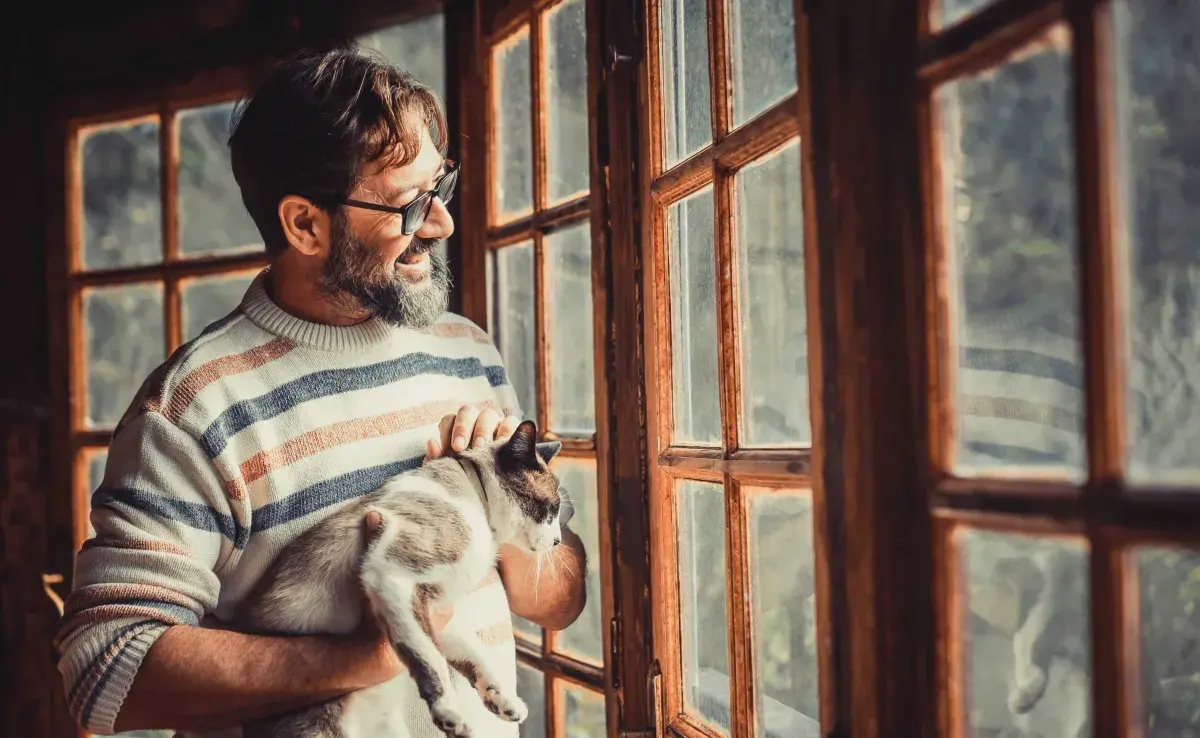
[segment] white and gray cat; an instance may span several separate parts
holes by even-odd
[[[329,517],[298,538],[277,557],[241,609],[234,627],[253,631],[291,634],[352,632],[363,616],[362,591],[409,670],[387,683],[309,708],[247,725],[243,730],[245,738],[364,738],[387,734],[389,726],[403,725],[400,705],[413,680],[437,727],[452,737],[480,736],[486,731],[470,724],[471,706],[457,704],[462,694],[451,688],[451,667],[467,677],[489,711],[505,721],[522,722],[529,712],[511,684],[490,661],[477,633],[446,627],[435,640],[430,628],[429,605],[452,605],[459,597],[478,588],[497,563],[498,544],[510,543],[536,556],[546,556],[560,541],[560,484],[547,465],[562,447],[558,442],[538,443],[535,423],[526,420],[509,439],[432,461],[415,470],[398,476]],[[362,523],[370,510],[381,513],[382,531],[367,542]]]

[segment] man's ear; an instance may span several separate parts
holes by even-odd
[[[299,196],[289,195],[280,200],[278,212],[283,232],[290,245],[306,256],[314,256],[328,248],[331,225],[329,214],[319,208],[307,199]]]

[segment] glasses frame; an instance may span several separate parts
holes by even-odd
[[[433,199],[436,195],[445,204],[449,203],[453,198],[462,162],[446,159],[444,163],[446,170],[437,180],[433,188],[424,192],[408,203],[402,206],[394,206],[368,202],[350,198],[343,198],[340,202],[344,205],[391,214],[402,216],[402,234],[413,235],[424,224],[432,207]]]

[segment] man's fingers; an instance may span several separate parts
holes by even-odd
[[[519,417],[512,415],[506,415],[496,428],[495,436],[495,440],[502,442],[507,441],[513,434],[519,425],[521,421]]]
[[[450,446],[456,452],[466,450],[471,433],[481,412],[476,407],[469,405],[464,405],[459,410],[454,423]]]
[[[381,513],[375,510],[371,510],[367,512],[364,520],[367,534],[370,539],[378,534],[382,527],[383,521]]]
[[[426,454],[424,461],[427,462],[441,457],[443,453],[443,449],[441,443],[436,439],[430,438],[427,442]]]
[[[484,443],[492,441],[495,437],[501,418],[499,413],[495,410],[491,408],[487,408],[480,413],[474,427],[474,431],[472,439],[472,447],[478,447]]]

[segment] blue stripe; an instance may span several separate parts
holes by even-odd
[[[1033,376],[1054,380],[1076,389],[1083,390],[1082,367],[1070,361],[1025,349],[997,349],[973,347],[961,347],[960,352],[960,368],[978,370],[1005,372],[1015,374]]]
[[[94,707],[110,678],[132,643],[136,640],[137,636],[133,636],[123,645],[100,678],[89,696],[82,713],[80,723],[85,726],[89,725]],[[131,626],[122,633],[127,633],[138,626]],[[152,624],[152,621],[145,621]]]
[[[194,529],[215,532],[233,541],[238,550],[244,547],[249,537],[249,531],[231,516],[219,512],[204,504],[176,500],[140,490],[128,488],[110,488],[101,486],[92,496],[92,509],[110,505],[126,505],[146,514],[186,525]]]
[[[331,478],[301,490],[283,499],[267,504],[255,511],[251,530],[256,533],[291,522],[334,504],[359,497],[376,489],[392,477],[419,467],[424,457],[414,457],[408,459],[354,471]]]
[[[1064,455],[1032,448],[1008,444],[972,441],[964,441],[963,444],[965,448],[975,453],[987,456],[1000,461],[1011,463],[1051,463],[1060,464],[1065,462]]]
[[[199,625],[199,620],[193,610],[181,605],[154,600],[138,599],[125,599],[121,600],[108,601],[96,606],[119,605],[138,606],[152,608],[172,617],[178,624]],[[167,624],[171,622],[164,619]]]
[[[234,435],[258,422],[269,419],[308,401],[364,389],[378,387],[420,375],[432,374],[463,378],[485,377],[493,387],[505,382],[505,372],[501,366],[485,366],[477,357],[455,358],[440,357],[418,352],[405,355],[396,359],[360,367],[317,371],[294,380],[260,396],[236,403],[227,409],[205,429],[200,442],[210,459],[217,457]]]
[[[72,686],[68,699],[68,703],[73,703],[86,680],[87,676],[97,669],[104,656],[108,648],[104,648],[96,655],[86,669],[81,672],[79,677]],[[152,620],[141,620],[130,625],[118,632],[116,636],[110,643],[114,643],[121,640],[124,636],[136,629],[156,623]]]

